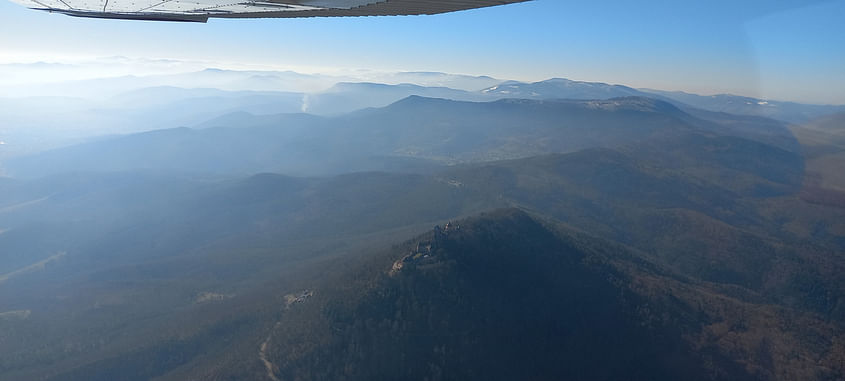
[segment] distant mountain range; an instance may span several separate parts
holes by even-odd
[[[12,175],[30,177],[74,171],[174,170],[222,174],[247,174],[268,171],[302,175],[321,175],[370,170],[398,170],[423,171],[440,165],[519,158],[543,154],[569,152],[595,147],[617,147],[655,138],[693,131],[720,133],[731,129],[730,133],[795,150],[798,146],[787,127],[773,122],[762,128],[741,118],[715,122],[694,117],[668,103],[648,98],[621,98],[602,101],[552,100],[505,100],[477,103],[412,96],[384,108],[366,110],[335,117],[319,117],[302,114],[284,114],[276,116],[256,116],[240,113],[209,122],[200,129],[178,128],[110,138],[5,161],[5,169]]]
[[[324,116],[336,116],[368,108],[381,108],[411,96],[418,96],[463,101],[487,102],[504,99],[560,100],[602,100],[632,96],[653,98],[669,102],[694,116],[703,111],[743,116],[768,118],[788,123],[799,124],[827,115],[845,111],[845,106],[808,105],[725,95],[701,96],[683,93],[630,88],[625,86],[557,79],[531,83],[498,80],[493,78],[422,72],[371,74],[373,81],[365,82],[352,77],[302,74],[293,72],[220,70],[208,69],[197,72],[149,76],[129,76],[40,84],[6,90],[8,98],[0,98],[0,140],[7,142],[0,152],[0,163],[6,158],[74,144],[107,135],[123,134],[168,128],[196,126],[229,113],[246,112],[261,115],[301,112]]]
[[[320,115],[344,114],[363,109],[384,107],[405,98],[412,96],[418,96],[463,101],[484,101],[490,98],[478,93],[442,87],[425,87],[411,84],[389,85],[373,83],[340,83],[327,90],[319,93],[306,95],[302,102],[302,111]]]
[[[784,121],[792,123],[801,123],[827,115],[845,111],[845,106],[814,105],[768,100],[725,94],[705,96],[680,92],[671,92],[646,89],[644,92],[664,97],[694,107],[710,111],[742,115],[760,116]]]
[[[643,96],[644,93],[635,89],[619,85],[610,85],[602,83],[596,83],[575,81],[559,78],[533,83],[510,81],[482,90],[482,93],[494,96],[510,98],[533,99],[605,99],[634,96]]]
[[[687,93],[646,89],[634,89],[626,86],[574,81],[563,79],[550,79],[550,80],[534,83],[507,82],[481,91],[492,96],[534,99],[605,99],[630,96],[653,97],[670,102],[682,108],[691,107],[708,111],[742,115],[766,117],[792,123],[800,123],[826,115],[845,111],[845,106],[812,105],[766,100],[725,94],[709,96],[704,96]]]

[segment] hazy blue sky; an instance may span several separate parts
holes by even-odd
[[[327,68],[454,72],[523,80],[538,80],[554,77],[620,83],[633,86],[710,93],[728,92],[776,99],[845,104],[845,1],[714,1],[622,0],[594,1],[538,0],[527,3],[437,16],[333,19],[212,20],[207,24],[187,24],[80,19],[28,10],[12,3],[0,0],[0,61],[55,61],[67,56],[118,56],[202,60],[238,63],[256,63],[301,70],[321,71]]]

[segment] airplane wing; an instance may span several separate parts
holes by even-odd
[[[205,22],[210,18],[290,18],[313,17],[376,16],[403,15],[426,15],[530,1],[531,0],[12,0],[30,8],[80,17],[165,21]]]

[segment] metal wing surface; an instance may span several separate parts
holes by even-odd
[[[523,2],[531,0],[12,0],[30,8],[81,17],[146,20],[205,22],[210,18],[283,18],[412,15],[428,15]]]

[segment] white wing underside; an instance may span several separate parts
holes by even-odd
[[[434,14],[522,2],[531,0],[12,0],[30,8],[83,17],[171,21],[186,21],[205,22],[209,18],[280,18],[409,15]]]

